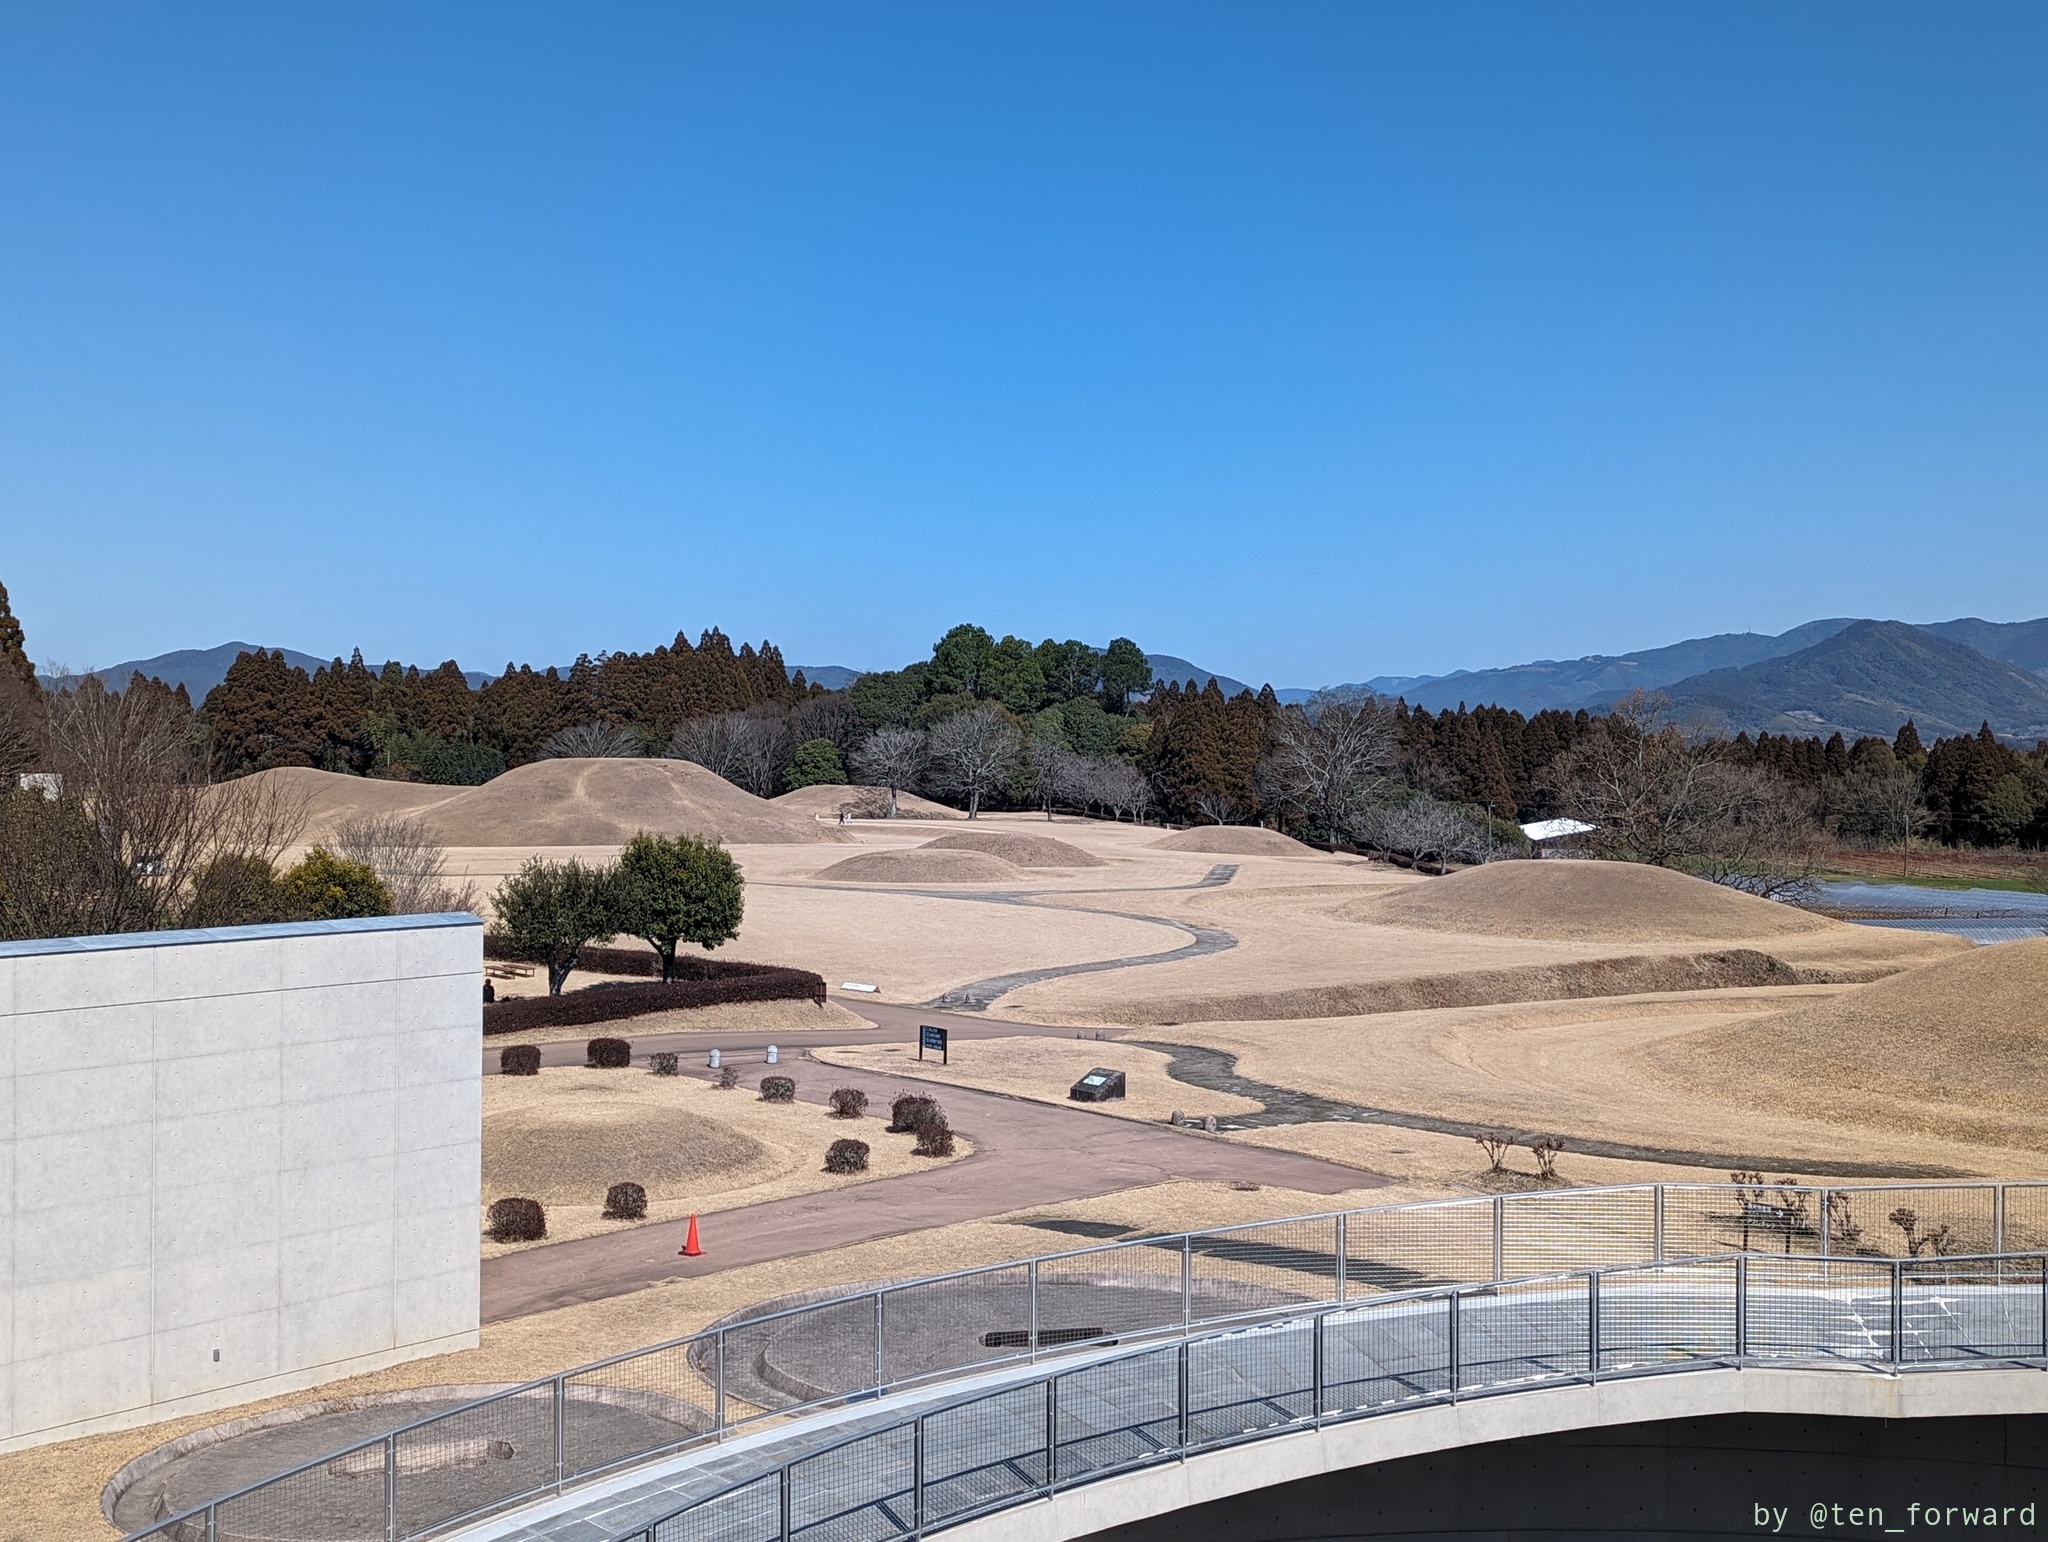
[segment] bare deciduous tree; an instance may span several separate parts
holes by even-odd
[[[966,798],[969,819],[977,818],[983,793],[1005,780],[1020,753],[1021,735],[1004,715],[992,708],[975,707],[944,717],[929,730],[933,770],[941,785]]]
[[[1104,759],[1094,761],[1090,781],[1094,800],[1112,811],[1113,816],[1119,820],[1127,813],[1139,818],[1152,799],[1151,783],[1136,766],[1118,759]]]
[[[458,886],[447,879],[445,851],[421,818],[385,815],[362,816],[345,821],[336,828],[334,848],[339,857],[369,865],[391,893],[394,914],[428,914],[478,910],[479,899],[475,885],[466,879]]]
[[[636,758],[644,753],[640,736],[631,728],[597,722],[587,722],[563,728],[551,735],[540,750],[540,758]]]
[[[857,780],[866,785],[886,788],[889,794],[888,817],[897,818],[899,791],[914,791],[921,783],[931,759],[932,751],[927,735],[921,730],[886,725],[869,736],[851,752],[851,768]]]
[[[1375,800],[1396,757],[1398,741],[1390,709],[1376,698],[1360,692],[1319,692],[1303,706],[1285,709],[1275,723],[1273,745],[1262,768],[1261,784],[1306,817],[1322,835],[1332,850],[1357,815]]]
[[[734,712],[688,720],[675,730],[665,757],[692,761],[761,798],[773,796],[789,733],[783,717],[756,712]]]
[[[1381,849],[1413,858],[1417,862],[1434,861],[1440,874],[1453,862],[1482,863],[1490,855],[1488,835],[1464,811],[1428,798],[1417,798],[1402,806],[1368,809],[1354,821],[1354,829]]]
[[[303,827],[304,800],[273,778],[255,778],[209,788],[201,728],[185,697],[155,681],[132,679],[125,691],[109,691],[97,677],[86,676],[76,688],[47,698],[47,742],[42,763],[62,780],[59,798],[7,789],[6,819],[0,826],[0,906],[12,936],[43,936],[156,929],[185,922],[203,875],[225,864],[267,873]]]

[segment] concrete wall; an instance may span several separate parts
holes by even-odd
[[[0,1423],[0,1451],[243,1401],[478,1342],[481,925],[474,916],[448,914],[0,944]]]

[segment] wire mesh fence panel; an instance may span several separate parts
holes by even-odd
[[[1753,1186],[1663,1184],[1662,1256],[1667,1260],[1761,1249],[1782,1253],[1787,1236],[1800,1240],[1779,1206],[1753,1192]],[[1819,1252],[1817,1229],[1806,1246],[1796,1247],[1795,1252]],[[1815,1206],[1817,1197],[1807,1204]]]
[[[2048,1250],[2048,1184],[2005,1184],[2003,1196],[2003,1227],[2002,1250],[2006,1252]]]
[[[1393,1299],[1323,1316],[1323,1406],[1325,1413],[1361,1412],[1442,1396],[1451,1390],[1451,1351],[1448,1297]]]
[[[216,1508],[215,1542],[282,1542],[286,1539],[345,1537],[383,1538],[386,1534],[385,1460],[382,1440],[360,1450],[343,1453],[315,1465],[271,1481],[250,1492],[224,1500]],[[203,1527],[193,1537],[205,1537]]]
[[[1191,1310],[1197,1322],[1268,1309],[1335,1301],[1337,1278],[1337,1224],[1334,1216],[1256,1225],[1190,1238]]]
[[[1459,1389],[1480,1390],[1589,1373],[1589,1293],[1586,1278],[1558,1281],[1535,1281],[1464,1293],[1460,1300],[1457,1330]]]
[[[1176,1327],[1183,1321],[1183,1251],[1179,1237],[1143,1242],[1038,1261],[1038,1315],[1041,1350],[1067,1344],[1103,1341]]]
[[[1599,1285],[1598,1321],[1601,1371],[1617,1371],[1731,1358],[1737,1353],[1736,1329],[1738,1268],[1733,1260],[1721,1262],[1671,1265],[1602,1275]]]
[[[1042,1490],[1046,1482],[1046,1390],[1040,1382],[926,1415],[924,1441],[923,1523],[928,1529]]]
[[[1504,1196],[1501,1205],[1502,1278],[1649,1262],[1655,1258],[1656,1208],[1653,1190],[1635,1188],[1576,1192],[1539,1192]]]
[[[883,1380],[889,1386],[948,1370],[1031,1354],[1032,1313],[1029,1268],[1024,1264],[891,1289],[883,1293]]]
[[[1294,1321],[1251,1328],[1190,1344],[1188,1352],[1188,1439],[1190,1446],[1217,1444],[1314,1418],[1316,1334],[1313,1321]]]
[[[788,1464],[789,1535],[824,1542],[879,1542],[915,1531],[915,1435],[909,1426],[894,1426],[842,1446]]]
[[[1382,1291],[1407,1291],[1439,1285],[1489,1280],[1493,1277],[1494,1239],[1494,1205],[1484,1200],[1390,1210],[1355,1212],[1346,1219],[1347,1295]]]
[[[563,1432],[565,1477],[574,1477],[684,1444],[713,1429],[716,1394],[712,1381],[694,1362],[695,1340],[565,1377]],[[716,1375],[715,1354],[708,1370]]]
[[[655,1542],[781,1542],[781,1474],[771,1472],[752,1482],[695,1505],[654,1528]]]
[[[129,1533],[125,1542],[207,1542],[206,1518],[202,1515],[179,1519],[168,1519],[143,1531]]]
[[[1757,1359],[1783,1358],[1875,1362],[1890,1359],[1892,1336],[1892,1269],[1880,1261],[1759,1257],[1746,1260],[1747,1287],[1744,1299],[1744,1354]]]
[[[456,1519],[538,1491],[555,1481],[555,1401],[551,1387],[506,1395],[472,1407],[457,1409],[393,1437],[397,1533],[401,1538],[419,1535]],[[384,1467],[382,1449],[370,1449],[351,1459],[364,1486],[376,1489],[381,1514]]]
[[[1062,1374],[1057,1381],[1055,1482],[1063,1484],[1172,1455],[1179,1447],[1178,1347],[1168,1347]]]
[[[1873,1257],[1915,1257],[1996,1252],[1996,1192],[1994,1186],[1900,1187],[1835,1190],[1830,1194],[1830,1208],[1846,1203],[1850,1207],[1856,1234],[1854,1242],[1833,1251]]]
[[[1910,1363],[1953,1361],[2000,1361],[2048,1358],[2048,1288],[2044,1288],[2043,1258],[1945,1261],[1901,1265],[1901,1358]]]

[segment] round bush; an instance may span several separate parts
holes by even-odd
[[[629,1067],[631,1059],[631,1046],[629,1041],[617,1038],[602,1037],[590,1039],[587,1046],[587,1066],[597,1068],[616,1069]]]
[[[678,1055],[674,1052],[655,1052],[650,1055],[650,1070],[653,1075],[674,1076],[678,1074]]]
[[[833,1142],[826,1153],[824,1171],[835,1174],[853,1174],[867,1171],[870,1152],[869,1144],[861,1141],[849,1139],[841,1139]]]
[[[942,1115],[931,1119],[918,1127],[914,1155],[929,1157],[951,1157],[955,1151],[954,1135],[947,1120]]]
[[[500,1062],[501,1075],[537,1076],[541,1066],[541,1052],[537,1045],[514,1045],[501,1049]]]
[[[612,1184],[607,1191],[602,1218],[635,1220],[645,1218],[647,1205],[646,1194],[643,1185],[630,1182]]]
[[[489,1234],[492,1240],[503,1243],[540,1240],[547,1236],[544,1207],[532,1198],[515,1198],[495,1200],[489,1209]]]
[[[760,1084],[760,1100],[775,1103],[790,1103],[794,1101],[795,1084],[792,1078],[777,1075],[764,1077]]]
[[[739,1084],[739,1074],[737,1066],[726,1064],[719,1069],[714,1085],[717,1090],[735,1090]]]
[[[938,1102],[927,1094],[905,1092],[898,1095],[891,1104],[891,1122],[887,1130],[891,1133],[915,1133],[923,1123],[941,1116]]]
[[[832,1092],[829,1100],[833,1116],[844,1119],[855,1119],[864,1116],[868,1100],[864,1091],[851,1087],[841,1087]]]

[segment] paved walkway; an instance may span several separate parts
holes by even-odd
[[[937,1088],[953,1127],[976,1147],[969,1158],[927,1172],[701,1216],[702,1257],[679,1258],[684,1224],[664,1223],[514,1253],[482,1265],[483,1319],[492,1322],[627,1293],[645,1287],[929,1228],[1176,1180],[1245,1181],[1325,1195],[1386,1184],[1384,1177],[1295,1153],[1249,1146],[1109,1115],[959,1088]],[[806,1063],[788,1056],[802,1098],[822,1104],[834,1086],[856,1085],[885,1107],[902,1079]],[[876,1007],[863,1009],[888,1020],[890,1038],[936,1014]],[[581,1045],[547,1046],[554,1063],[581,1063]],[[1016,1031],[1016,1025],[972,1024],[979,1031]],[[635,1056],[658,1044],[636,1039]],[[738,1035],[725,1035],[719,1043],[731,1050]]]

